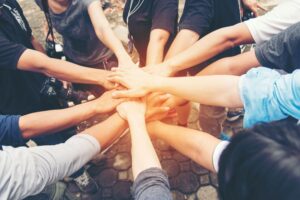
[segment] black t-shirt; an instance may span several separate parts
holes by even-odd
[[[31,42],[31,30],[18,3],[14,0],[8,0],[1,9],[0,16],[0,89],[1,93],[0,102],[0,114],[5,115],[21,115],[46,109],[43,105],[39,94],[42,84],[45,80],[45,76],[36,73],[20,71],[17,68],[17,64],[20,57],[26,49],[33,49]]]
[[[168,42],[165,48],[166,53],[172,42],[175,37],[177,31],[178,9],[178,0],[144,0],[143,4],[137,9],[137,5],[139,1],[135,0],[127,0],[125,5],[123,17],[125,22],[128,23],[129,31],[133,38],[135,46],[139,54],[140,58],[140,62],[141,66],[144,66],[146,62],[146,56],[151,30],[156,29],[162,29],[167,31],[171,34]],[[135,9],[137,11],[128,17],[129,9],[132,13]]]
[[[234,25],[240,22],[240,13],[239,4],[238,0],[186,0],[185,5],[184,11],[179,23],[179,30],[188,29],[194,31],[203,37],[211,32],[221,28]],[[209,64],[221,58],[230,56],[234,56],[240,53],[240,47],[235,47],[225,51],[211,59],[206,62],[196,66],[188,71],[194,75]]]

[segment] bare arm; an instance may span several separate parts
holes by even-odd
[[[66,61],[50,58],[44,54],[40,52],[33,50],[27,49],[21,56],[16,67],[21,70],[37,72],[63,80],[71,82],[88,84],[92,84],[101,85],[107,88],[111,88],[112,86],[106,82],[106,77],[110,72],[103,70],[89,68],[77,65]]]
[[[184,155],[190,158],[197,163],[202,166],[214,172],[213,162],[212,157],[213,159],[213,154],[216,147],[220,142],[220,140],[206,133],[195,130],[167,124],[160,122],[150,122],[147,126],[149,133],[153,136],[157,138],[161,139],[170,145],[178,151]]]
[[[103,12],[100,1],[94,1],[94,2],[90,4],[88,8],[88,12],[90,17],[96,33],[100,41],[101,41],[110,49],[114,52],[118,59],[119,63],[120,66],[124,64],[127,65],[133,65],[133,64],[130,57],[127,53],[120,40],[116,37],[109,24]]]
[[[208,66],[201,71],[197,74],[198,76],[213,75],[240,75],[244,74],[249,70],[252,68],[260,66],[260,64],[255,55],[255,54],[254,50],[244,53],[231,57],[224,58],[217,61]]]
[[[83,121],[88,119],[98,114],[107,113],[113,111],[118,104],[122,101],[116,101],[111,98],[111,92],[107,92],[97,99],[93,101],[69,108],[65,109],[40,112],[35,113],[22,116],[19,121],[19,127],[22,134],[23,138],[27,139],[46,134],[49,134],[57,132],[76,125]]]
[[[114,69],[116,72],[110,76],[109,80],[115,82],[119,83],[130,89],[123,91],[117,91],[113,93],[114,98],[127,97],[140,97],[152,92],[161,92],[168,93],[193,101],[208,105],[228,107],[243,107],[239,92],[239,76],[225,75],[204,76],[200,77],[193,77],[171,78],[151,75],[138,68],[130,68],[126,69]]]
[[[169,59],[175,56],[181,52],[187,49],[193,45],[193,44],[199,40],[200,35],[192,30],[184,29],[177,34],[169,50],[168,51],[165,59]]]
[[[116,113],[111,116],[106,120],[90,128],[85,130],[83,133],[85,133],[94,137],[99,143],[101,147],[101,149],[105,149],[106,148],[112,144],[114,140],[121,136],[121,135],[125,130],[128,126],[126,121],[123,119]]]
[[[128,120],[131,133],[132,147],[131,151],[132,153],[132,167],[134,179],[143,171],[147,169],[155,167],[156,168],[161,168],[160,162],[154,148],[149,136],[147,132],[144,116],[145,115],[141,115],[132,113],[128,116]]]
[[[165,46],[168,41],[170,34],[170,33],[165,30],[161,29],[155,29],[151,31],[150,36],[150,40],[148,44],[147,53],[147,58],[146,65],[150,65],[157,64],[162,62],[164,58],[164,54]]]
[[[167,71],[164,73],[169,76],[173,75],[177,72],[194,66],[203,62],[228,49],[236,46],[242,44],[253,43],[254,41],[246,25],[242,23],[236,25],[220,29],[213,32],[204,37],[197,42],[191,47],[176,56],[171,58],[167,60],[163,63],[157,66]]]

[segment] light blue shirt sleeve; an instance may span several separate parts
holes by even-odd
[[[243,102],[245,110],[244,123],[244,127],[247,128],[261,122],[269,122],[284,119],[290,116],[296,119],[300,119],[300,70],[296,70],[292,73],[283,75],[276,71],[271,69],[260,67],[261,68],[252,69],[246,74],[241,77],[239,84],[241,98]]]
[[[80,134],[75,136],[74,136],[64,143],[51,146],[41,146],[30,148],[21,147],[17,148],[7,147],[3,147],[3,151],[0,151],[0,195],[1,199],[12,200],[19,199],[23,199],[31,195],[39,194],[43,190],[45,186],[49,185],[65,177],[70,175],[79,169],[96,155],[100,150],[100,146],[97,140],[91,136],[84,134]]]

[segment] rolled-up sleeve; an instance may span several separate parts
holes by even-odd
[[[168,180],[168,178],[165,172],[158,168],[150,168],[140,173],[134,183],[132,191],[134,199],[137,200],[172,200],[172,197],[170,192],[170,188]]]
[[[0,145],[6,145],[15,146],[19,146],[24,144],[24,140],[23,139],[22,134],[19,128],[19,120],[20,116],[12,116],[0,115]]]
[[[300,50],[300,34],[299,36],[300,28],[300,23],[297,23],[279,34],[273,37],[272,39],[257,46],[255,53],[258,60],[262,66],[272,68],[286,70],[284,71],[292,73],[295,69],[300,68],[300,56],[299,58]]]
[[[262,67],[260,68],[250,70],[247,74],[241,77],[239,85],[240,89],[241,98],[243,102],[245,110],[244,123],[244,127],[248,128],[258,123],[263,122],[269,122],[284,119],[290,116],[296,119],[300,119],[300,70],[296,70],[291,74],[280,75],[277,71]]]
[[[4,147],[0,154],[0,196],[4,199],[23,199],[27,196],[37,194],[42,191],[44,187],[57,181],[73,173],[79,169],[96,155],[100,150],[100,146],[97,140],[91,136],[85,134],[82,134],[74,136],[64,143],[58,145],[48,146],[40,146],[31,148],[19,147],[21,148]]]

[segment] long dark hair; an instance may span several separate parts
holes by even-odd
[[[222,154],[219,164],[220,169],[218,174],[219,184],[219,195],[222,200],[291,200],[300,199],[300,127],[293,122],[285,120],[283,121],[275,122],[268,124],[260,124],[251,129],[245,130],[232,139],[232,141]]]

